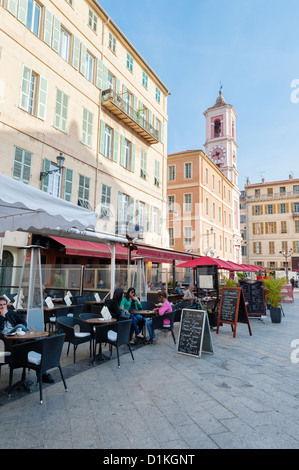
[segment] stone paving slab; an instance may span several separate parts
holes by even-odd
[[[250,320],[253,335],[249,336],[247,325],[238,324],[236,337],[234,339],[229,325],[223,325],[218,334],[212,332],[215,355],[203,354],[200,358],[179,354],[169,333],[157,332],[157,345],[138,346],[134,348],[134,362],[126,346],[122,347],[120,353],[120,370],[117,366],[116,351],[111,360],[93,366],[90,361],[88,345],[80,345],[77,350],[77,364],[73,364],[72,354],[66,356],[67,344],[63,348],[62,365],[68,388],[66,393],[57,370],[50,371],[55,379],[54,384],[44,386],[44,403],[40,406],[38,389],[33,384],[33,392],[29,394],[17,390],[10,400],[5,391],[8,384],[8,367],[3,365],[0,380],[0,449],[9,449],[187,449],[299,449],[299,363],[291,363],[291,353],[299,359],[290,343],[297,338],[299,348],[299,289],[294,291],[294,304],[283,304],[285,316],[280,324],[272,324],[268,311],[265,322],[255,319]],[[21,371],[14,371],[14,382],[20,378]],[[30,377],[35,381],[35,374],[31,372]],[[174,328],[178,336],[178,323]]]

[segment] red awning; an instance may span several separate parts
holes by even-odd
[[[51,236],[50,238],[64,246],[68,255],[93,257],[100,258],[111,258],[111,254],[106,244],[58,237]],[[131,258],[133,262],[136,256],[144,258],[145,263],[149,261],[159,263],[171,263],[174,261],[186,261],[191,260],[194,255],[177,251],[142,245],[136,245],[137,249],[131,252]],[[115,248],[116,252],[115,255],[116,259],[128,260],[128,248],[117,242]]]
[[[76,256],[83,256],[101,258],[111,258],[111,254],[108,247],[105,243],[99,243],[66,238],[60,237],[55,237],[51,236],[50,238],[54,240],[63,245],[66,249],[66,254]],[[128,251],[127,247],[123,247],[122,245],[117,243],[116,246],[116,251],[115,255],[116,259],[127,259],[128,255],[127,256]],[[132,252],[133,254],[137,252]]]
[[[212,258],[208,256],[203,256],[201,257],[196,259],[190,260],[187,262],[175,266],[178,267],[192,267],[194,268],[198,266],[217,265],[219,269],[221,269],[232,270],[231,266],[229,266],[227,262],[223,260],[216,258]]]

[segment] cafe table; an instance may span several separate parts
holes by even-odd
[[[45,331],[41,331],[29,330],[31,331],[22,332],[25,334],[20,334],[16,333],[8,334],[3,335],[4,339],[7,340],[18,341],[20,340],[25,341],[29,341],[38,339],[46,337],[50,334],[49,333]],[[30,386],[31,386],[33,382],[29,380],[26,379],[26,372],[24,368],[23,370],[21,380],[15,383],[12,387],[12,389],[16,388],[17,387],[22,387],[27,393],[31,393],[31,389]]]
[[[130,313],[132,313],[136,315],[138,314],[144,317],[148,317],[149,318],[153,316],[155,316],[156,312],[153,308],[152,310],[130,310]]]
[[[107,319],[101,317],[97,317],[93,318],[85,319],[84,321],[90,324],[94,327],[96,328],[97,326],[106,325],[112,324],[118,320],[114,318],[108,319]],[[95,349],[96,345],[94,343],[93,347],[94,357],[92,361],[94,364],[95,360],[99,360],[110,359],[102,353],[101,348],[101,344],[100,346],[100,350],[98,355],[96,357],[95,353]]]

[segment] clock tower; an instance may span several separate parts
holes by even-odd
[[[238,186],[237,155],[237,150],[238,146],[236,142],[236,121],[237,115],[233,106],[226,103],[221,90],[215,104],[215,105],[207,109],[204,114],[206,118],[206,136],[205,149],[206,153],[221,170],[228,179],[236,186]]]
[[[206,132],[205,153],[215,164],[233,185],[232,197],[233,221],[234,245],[234,261],[241,263],[241,248],[242,240],[240,230],[240,216],[239,212],[240,202],[240,191],[238,185],[237,156],[237,152],[238,146],[236,140],[236,123],[237,115],[234,107],[226,102],[220,89],[215,105],[207,109],[204,113],[206,120]]]

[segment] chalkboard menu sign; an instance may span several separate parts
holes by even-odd
[[[214,353],[210,329],[208,317],[206,311],[190,309],[182,309],[178,345],[178,352],[185,354],[199,357],[201,356],[201,352]]]
[[[264,292],[263,281],[247,281],[239,281],[239,284],[242,289],[244,295],[247,311],[249,316],[259,316],[266,315],[265,297]]]
[[[243,323],[247,323],[250,335],[252,335],[247,311],[243,291],[241,288],[223,288],[222,290],[219,309],[217,325],[217,335],[218,333],[220,324],[230,324],[233,332],[233,336],[235,339],[236,333],[237,322]]]

